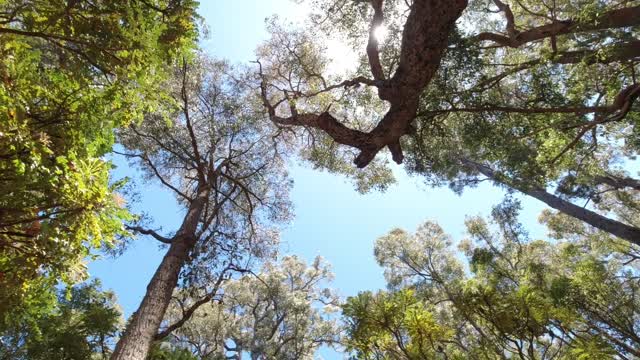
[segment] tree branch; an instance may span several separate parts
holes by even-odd
[[[370,24],[368,43],[366,49],[367,54],[371,71],[375,80],[384,80],[384,74],[379,55],[378,44],[378,39],[376,39],[376,30],[383,25],[384,18],[382,8],[384,0],[371,0],[370,4],[374,10],[374,14]]]
[[[203,297],[197,301],[187,309],[182,311],[182,317],[177,321],[155,335],[154,340],[161,340],[170,335],[172,332],[181,327],[190,319],[198,308],[211,301],[218,292],[224,280],[228,279],[226,274],[230,271],[247,272],[247,270],[238,268],[233,265],[229,265],[223,269],[216,280],[212,290],[210,291]]]
[[[594,178],[594,181],[599,184],[605,184],[617,189],[631,188],[640,191],[640,180],[628,177],[624,177],[608,174],[604,176],[598,176]]]
[[[486,32],[480,33],[475,38],[480,41],[491,41],[499,45],[515,48],[528,43],[559,35],[564,35],[572,33],[602,30],[606,29],[627,27],[640,25],[640,6],[626,8],[613,10],[608,12],[589,22],[580,22],[575,19],[556,21],[521,32],[512,32],[505,36],[501,34]]]
[[[467,5],[467,0],[457,0],[417,1],[412,4],[405,25],[397,70],[389,80],[383,80],[383,74],[377,63],[379,59],[373,31],[382,21],[382,0],[372,0],[374,15],[371,25],[367,50],[374,79],[374,84],[378,89],[379,98],[390,102],[390,109],[372,131],[364,132],[348,128],[327,111],[318,114],[300,113],[293,106],[290,117],[277,116],[276,107],[285,100],[279,101],[275,106],[270,103],[267,91],[267,83],[260,64],[262,99],[272,121],[278,125],[311,127],[324,131],[337,143],[357,148],[360,152],[353,162],[360,168],[366,167],[383,148],[388,147],[395,162],[400,164],[404,158],[400,144],[400,137],[413,132],[411,122],[415,119],[422,90],[427,86],[438,70],[442,56],[447,46],[449,35],[455,23]]]
[[[145,235],[149,235],[161,242],[166,244],[170,244],[172,243],[172,239],[163,236],[152,230],[143,228],[138,226],[131,226],[127,225],[126,228],[129,230]]]

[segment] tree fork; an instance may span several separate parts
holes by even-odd
[[[392,77],[385,79],[380,64],[377,43],[373,35],[376,27],[381,25],[384,18],[382,0],[376,0],[371,2],[374,13],[370,26],[367,54],[374,79],[342,82],[346,86],[361,82],[377,87],[379,99],[390,102],[390,109],[371,132],[364,132],[348,128],[337,119],[327,112],[318,114],[310,113],[298,113],[294,106],[289,117],[278,116],[275,109],[280,103],[273,105],[269,102],[266,83],[260,62],[260,74],[263,80],[261,86],[263,104],[268,111],[271,120],[277,125],[310,127],[322,130],[338,143],[356,148],[361,151],[354,161],[358,168],[364,168],[373,160],[379,151],[386,147],[390,150],[393,160],[400,164],[404,158],[400,144],[400,137],[412,133],[411,122],[415,119],[422,90],[429,84],[439,68],[442,56],[446,48],[449,36],[462,12],[467,6],[467,0],[418,0],[413,3],[405,24],[398,67]]]

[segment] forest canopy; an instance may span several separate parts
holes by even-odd
[[[268,37],[256,47],[254,63],[236,64],[218,57],[202,46],[207,30],[195,0],[0,0],[0,355],[0,359],[116,359],[312,359],[328,348],[354,359],[640,359],[639,279],[640,239],[640,184],[636,157],[639,149],[640,1],[545,0],[299,0],[309,17],[295,24],[274,16],[264,21]],[[394,161],[416,178],[435,188],[444,185],[459,194],[486,181],[504,190],[505,198],[491,209],[491,217],[467,216],[462,239],[447,235],[437,221],[427,220],[413,232],[396,228],[375,240],[374,257],[385,273],[385,289],[346,289],[352,296],[344,298],[332,286],[333,272],[328,261],[289,254],[280,243],[281,232],[294,220],[289,165],[298,158],[316,168],[352,179],[358,192],[393,191]],[[136,309],[126,321],[112,291],[102,290],[99,280],[88,281],[87,264],[103,255],[118,257],[138,240],[157,243],[163,255]],[[152,208],[136,196],[148,185],[175,198],[175,228],[159,223]],[[549,206],[539,216],[547,234],[529,234],[520,211],[522,197],[535,199]],[[337,40],[355,55],[354,68],[338,68],[328,48]],[[114,158],[126,168],[127,178],[114,177]]]
[[[161,99],[157,91],[163,68],[176,54],[194,46],[197,34],[195,2],[154,1],[147,2],[111,1],[6,1],[0,1],[0,49],[2,53],[0,98],[0,256],[0,319],[4,322],[10,308],[21,302],[31,302],[40,290],[60,280],[72,283],[86,277],[84,261],[94,248],[114,246],[115,238],[125,233],[121,221],[132,219],[117,191],[122,184],[109,180],[111,165],[102,157],[110,152],[115,140],[114,129],[137,121]]]

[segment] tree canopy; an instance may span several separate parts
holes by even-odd
[[[462,359],[466,358],[493,359],[507,358],[530,359],[607,359],[636,357],[640,350],[638,300],[636,293],[639,285],[636,266],[638,247],[613,238],[605,240],[594,232],[551,241],[531,238],[517,220],[518,203],[509,201],[494,208],[491,225],[481,218],[468,218],[467,225],[468,238],[459,244],[459,250],[452,249],[452,240],[436,223],[426,222],[413,235],[397,228],[376,241],[375,254],[380,265],[384,267],[389,290],[376,293],[364,292],[348,299],[344,306],[348,347],[361,359]],[[466,255],[464,263],[457,254],[460,250]]]
[[[118,331],[122,323],[120,310],[116,303],[115,295],[111,292],[101,290],[99,281],[95,280],[92,282],[60,290],[48,312],[34,317],[17,319],[8,327],[3,327],[0,336],[0,359],[31,360],[97,359],[107,359],[110,353]]]
[[[551,0],[306,0],[312,15],[299,27],[268,18],[269,38],[257,48],[255,64],[236,67],[196,49],[201,27],[195,0],[0,0],[0,343],[0,359],[242,359],[312,359],[321,346],[333,346],[358,359],[640,359],[639,283],[640,237],[640,180],[636,171],[639,140],[640,1]],[[433,221],[424,222],[414,234],[396,228],[376,241],[375,257],[384,270],[386,290],[361,292],[341,303],[336,291],[328,288],[332,270],[319,256],[310,265],[297,256],[281,256],[278,246],[281,226],[293,218],[287,160],[297,153],[316,167],[352,177],[359,191],[384,190],[393,182],[392,160],[432,185],[448,184],[457,193],[487,180],[508,190],[506,199],[493,209],[491,220],[473,216],[466,220],[467,238],[456,243]],[[114,295],[95,282],[71,286],[87,277],[86,262],[95,258],[97,249],[125,248],[136,235],[158,241],[165,252],[140,305],[123,327]],[[124,184],[139,187],[151,181],[173,195],[183,219],[175,229],[166,229],[148,216],[131,212]],[[519,204],[512,195],[517,191],[551,206],[539,218],[549,229],[548,239],[532,238],[518,220]],[[359,58],[355,69],[336,69],[326,50],[335,38],[351,46]],[[122,156],[143,178],[141,183],[112,178],[109,156]],[[341,306],[342,319],[333,313]]]
[[[112,245],[116,236],[123,234],[122,220],[131,219],[117,190],[120,184],[109,179],[110,164],[103,159],[113,145],[115,128],[137,121],[159,101],[157,89],[167,63],[176,54],[194,45],[197,34],[195,2],[166,0],[140,1],[76,1],[2,0],[0,6],[0,169],[0,315],[4,317],[9,308],[36,295],[29,291],[43,287],[43,275],[53,283],[61,280],[72,282],[85,277],[83,261],[94,248]]]
[[[384,187],[389,181],[385,155],[375,156],[386,148],[394,162],[406,162],[408,170],[423,176],[431,184],[449,183],[457,190],[474,185],[486,178],[499,185],[525,193],[558,210],[626,240],[637,243],[640,236],[636,213],[638,181],[626,167],[637,153],[637,98],[640,93],[637,77],[640,44],[637,39],[640,14],[639,2],[565,1],[477,1],[322,0],[310,2],[316,11],[307,25],[291,31],[289,26],[272,26],[272,37],[258,54],[264,105],[274,123],[286,129],[297,129],[310,139],[303,154],[318,166],[339,172],[362,175],[346,164],[351,159]],[[324,50],[327,38],[339,36],[349,42],[362,60],[354,73],[338,74],[330,70]],[[389,31],[384,41],[376,36],[382,26]],[[585,210],[580,203],[585,201],[593,206]]]

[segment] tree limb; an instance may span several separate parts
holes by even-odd
[[[172,243],[172,239],[163,236],[152,230],[143,228],[138,226],[131,226],[127,225],[126,228],[129,230],[145,235],[149,235],[161,242],[166,244],[170,244]]]
[[[383,25],[384,18],[382,8],[384,0],[371,0],[370,4],[374,10],[374,14],[369,29],[369,36],[366,50],[369,62],[370,68],[375,80],[384,80],[384,74],[379,56],[378,43],[379,39],[376,39],[376,30]]]
[[[619,9],[612,10],[588,22],[580,22],[576,19],[572,19],[556,21],[520,32],[512,32],[506,35],[488,32],[479,33],[475,38],[479,41],[491,41],[499,45],[515,48],[528,43],[559,35],[564,35],[572,33],[602,30],[606,29],[627,27],[640,25],[640,6]]]

